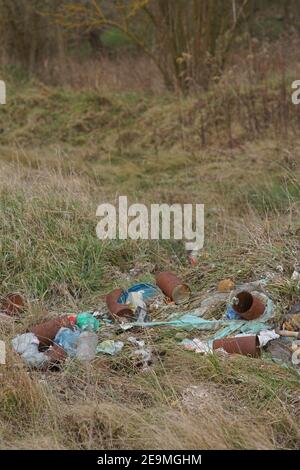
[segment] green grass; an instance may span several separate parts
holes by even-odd
[[[12,353],[9,346],[10,338],[43,317],[46,309],[50,315],[103,307],[102,295],[117,286],[125,287],[140,280],[152,281],[154,269],[173,269],[203,297],[227,276],[238,282],[257,279],[269,272],[276,273],[268,288],[277,304],[277,319],[299,298],[299,286],[289,280],[295,263],[299,259],[300,146],[298,136],[291,131],[292,139],[274,138],[272,128],[254,139],[250,136],[231,149],[223,133],[209,130],[215,140],[202,147],[199,136],[199,109],[197,98],[154,97],[134,95],[101,96],[97,93],[48,88],[25,80],[20,88],[15,88],[7,106],[0,108],[1,145],[0,178],[0,296],[15,290],[25,294],[29,306],[21,321],[12,326],[1,326],[1,336],[8,344],[8,359],[0,386],[0,448],[106,448],[215,449],[274,448],[297,449],[300,442],[299,413],[299,375],[294,369],[281,367],[273,363],[267,354],[260,359],[213,355],[205,357],[182,350],[179,341],[191,333],[169,329],[156,329],[135,333],[153,348],[156,360],[152,368],[146,373],[134,365],[128,344],[120,355],[112,358],[101,356],[87,367],[75,361],[67,362],[59,372],[28,371],[22,360]],[[118,195],[128,194],[129,202],[206,203],[205,245],[196,267],[189,266],[182,242],[118,241],[102,242],[96,238],[96,209],[100,202],[115,202]],[[190,395],[190,386],[197,386],[201,399]],[[128,333],[118,334],[113,330],[112,337],[126,341]],[[139,268],[136,276],[129,276],[131,268]],[[284,266],[283,275],[276,271],[277,264]],[[103,329],[99,337],[106,337]]]

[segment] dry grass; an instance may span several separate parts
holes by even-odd
[[[274,136],[273,126],[253,138],[246,135],[237,145],[230,146],[222,133],[214,132],[214,141],[201,145],[201,116],[198,98],[175,98],[165,95],[155,99],[142,95],[102,95],[54,88],[28,83],[21,89],[14,89],[15,98],[0,114],[2,133],[0,171],[0,293],[4,295],[11,290],[23,292],[28,300],[28,309],[22,321],[10,326],[1,326],[1,339],[5,339],[8,347],[7,365],[0,368],[0,448],[69,449],[147,449],[246,449],[300,448],[299,415],[300,411],[299,376],[294,370],[274,365],[267,354],[260,359],[240,357],[200,356],[183,350],[178,343],[180,339],[172,329],[161,329],[139,333],[155,351],[156,363],[147,373],[133,365],[128,345],[116,358],[100,357],[86,366],[69,360],[59,372],[28,371],[22,360],[11,351],[10,338],[43,317],[46,308],[50,315],[67,312],[77,312],[102,305],[101,296],[113,287],[151,278],[153,267],[174,269],[203,296],[223,278],[229,276],[237,282],[255,279],[269,272],[276,273],[276,266],[282,263],[284,270],[270,287],[280,317],[287,308],[299,299],[299,287],[288,280],[299,257],[300,147],[298,135],[291,126],[288,130],[290,141],[283,135]],[[95,234],[97,205],[101,202],[115,202],[118,194],[128,194],[130,202],[197,202],[206,204],[206,241],[197,266],[189,267],[182,243],[121,241],[100,243]],[[143,271],[132,278],[128,274],[135,266]]]

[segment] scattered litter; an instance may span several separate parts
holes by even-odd
[[[96,351],[98,342],[98,338],[97,334],[92,331],[90,331],[86,330],[81,333],[78,339],[77,346],[76,356],[79,360],[84,361],[90,361],[94,359],[96,355]]]
[[[257,335],[241,335],[241,336],[222,338],[224,339],[217,339],[213,341],[213,350],[222,349],[230,354],[239,354],[256,357],[260,354],[259,341]]]
[[[38,339],[42,347],[43,346],[49,346],[53,344],[54,339],[61,327],[68,327],[72,326],[73,318],[67,316],[63,316],[63,317],[52,319],[37,325],[33,326],[29,328],[29,332],[33,333]]]
[[[226,293],[221,293],[217,292],[212,294],[207,298],[203,300],[198,308],[194,310],[194,315],[198,316],[199,317],[203,317],[228,301],[229,295]]]
[[[93,312],[81,312],[83,313],[78,314],[76,318],[76,325],[81,331],[90,330],[96,332],[98,331],[100,327],[100,323],[98,319],[93,315]]]
[[[299,365],[300,363],[300,341],[294,341],[291,348],[293,352],[291,360],[293,365]]]
[[[196,250],[191,250],[188,254],[189,263],[193,266],[197,265],[198,261],[199,250],[198,249]]]
[[[172,319],[168,321],[153,321],[142,324],[136,322],[132,323],[122,324],[121,327],[124,331],[136,327],[175,327],[190,330],[195,329],[204,330],[217,330],[214,336],[215,339],[226,337],[238,332],[256,335],[262,330],[268,329],[272,329],[273,325],[272,320],[274,316],[274,305],[271,299],[267,299],[266,307],[263,315],[258,319],[250,321],[242,319],[240,320],[207,320],[194,314],[198,313],[198,309],[177,317],[176,319]]]
[[[13,346],[29,366],[41,369],[62,362],[69,356],[84,361],[92,361],[98,353],[114,356],[121,352],[125,342],[111,339],[111,332],[120,333],[119,326],[123,330],[159,327],[178,328],[185,330],[197,330],[207,332],[204,340],[197,338],[190,339],[181,337],[181,344],[186,350],[201,354],[209,354],[217,350],[227,354],[240,354],[253,357],[259,356],[261,349],[266,346],[275,361],[284,357],[284,362],[298,366],[300,362],[300,341],[292,341],[299,338],[300,330],[300,303],[293,306],[285,317],[280,329],[274,331],[274,322],[275,310],[273,302],[266,291],[267,278],[236,286],[232,279],[228,278],[220,281],[216,290],[203,299],[198,307],[187,312],[181,311],[173,304],[183,304],[191,298],[191,291],[188,285],[184,283],[172,272],[167,271],[156,274],[156,285],[145,283],[134,284],[126,290],[116,289],[105,296],[110,317],[108,321],[105,307],[99,311],[89,311],[73,315],[56,318],[31,327],[27,333],[19,335],[12,340]],[[146,371],[153,362],[153,349],[145,345],[145,341],[131,335],[126,342],[132,346],[130,356],[135,365]],[[21,312],[24,307],[24,300],[16,294],[11,294],[1,306],[0,317],[8,318]],[[5,343],[0,341],[0,364],[5,364]],[[152,315],[153,309],[167,309],[167,315]],[[100,327],[99,317],[101,321],[102,340],[100,344],[97,333]],[[276,270],[282,273],[284,268],[280,265]],[[150,314],[158,320],[150,321]],[[12,305],[9,311],[8,302]]]
[[[295,269],[291,277],[291,280],[294,281],[300,281],[300,272],[296,269]]]
[[[142,290],[137,292],[130,292],[128,297],[127,302],[133,310],[135,315],[136,321],[142,323],[146,321],[149,321],[149,317],[146,304],[144,300],[143,294]]]
[[[24,333],[26,334],[17,335],[12,341],[12,345],[15,351],[21,355],[21,356],[27,364],[27,365],[31,367],[42,368],[49,362],[49,357],[44,353],[39,351],[39,346],[40,342],[36,335],[32,333]]]
[[[136,338],[132,336],[128,337],[127,341],[131,344],[135,346],[138,346],[140,348],[144,348],[145,344],[145,341],[143,340],[139,340]]]
[[[281,265],[277,265],[276,267],[276,271],[282,274],[283,274],[284,270],[283,266]]]
[[[156,283],[165,295],[172,300],[177,304],[183,303],[189,299],[191,294],[191,291],[188,285],[183,283],[175,274],[169,271],[164,271],[166,272],[161,272],[156,275]]]
[[[54,343],[63,348],[66,353],[71,357],[75,357],[76,356],[78,341],[80,335],[80,331],[74,331],[69,328],[62,327],[58,332],[54,340]]]
[[[5,365],[6,363],[6,346],[5,342],[1,340],[0,343],[0,365]]]
[[[243,319],[252,320],[256,319],[262,315],[265,310],[265,306],[263,302],[259,298],[254,296],[254,295],[247,291],[242,291],[235,296],[232,300],[232,307],[234,311],[240,315]]]
[[[126,290],[122,292],[122,293],[119,297],[118,302],[122,304],[124,304],[128,303],[128,300],[130,296],[130,294],[137,293],[142,293],[142,296],[145,302],[148,299],[152,299],[158,295],[161,295],[161,290],[156,286],[151,284],[145,283],[140,283],[132,286]]]
[[[280,335],[275,332],[275,330],[262,330],[258,335],[259,343],[260,347],[263,347],[267,345],[270,341],[280,338]]]
[[[229,279],[225,279],[219,282],[218,287],[218,292],[223,293],[231,292],[235,287],[235,284],[231,279],[227,278]]]
[[[137,367],[141,367],[144,369],[142,370],[147,370],[152,363],[153,362],[152,355],[152,351],[149,349],[140,348],[140,349],[135,350],[131,355],[132,358],[136,360],[134,365]]]
[[[207,354],[211,352],[212,351],[211,347],[208,346],[207,342],[201,340],[197,338],[193,338],[195,339],[183,339],[181,344],[183,345],[186,350],[193,351],[197,353]]]
[[[241,318],[239,314],[235,311],[231,305],[229,304],[226,309],[225,315],[227,319],[232,320],[237,320]]]
[[[282,365],[289,365],[291,360],[291,348],[290,350],[291,343],[289,342],[284,341],[285,338],[281,338],[270,342],[267,346],[267,350],[271,355],[273,361]]]
[[[116,317],[122,319],[133,319],[133,311],[128,305],[120,303],[119,300],[123,293],[123,289],[115,289],[106,296],[106,301],[108,309],[114,319]]]
[[[276,330],[277,334],[284,337],[293,337],[297,338],[300,337],[300,332],[295,331],[283,330]]]
[[[96,349],[96,353],[102,353],[114,356],[115,355],[117,354],[123,349],[124,343],[121,341],[105,340],[98,344],[97,348]]]

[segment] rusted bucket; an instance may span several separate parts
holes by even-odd
[[[64,316],[59,318],[53,319],[31,327],[27,330],[35,334],[39,340],[41,346],[48,346],[52,345],[55,337],[61,327],[70,327],[71,325],[70,321],[68,316]]]
[[[233,309],[244,319],[249,320],[253,320],[259,317],[263,314],[265,310],[265,306],[263,302],[259,299],[255,297],[250,293],[246,291],[243,291],[236,295],[236,297],[238,300],[237,304],[233,305]]]
[[[165,272],[161,272],[156,275],[156,283],[163,293],[177,304],[179,304],[189,299],[191,294],[191,291],[188,285],[183,283],[174,273],[167,271]]]
[[[126,318],[133,319],[134,314],[131,308],[127,305],[118,303],[118,300],[123,292],[123,290],[121,289],[115,289],[106,296],[106,300],[107,306],[110,312],[113,316]]]
[[[213,340],[213,349],[215,350],[221,348],[223,348],[227,353],[232,354],[239,354],[243,355],[256,357],[260,355],[259,341],[257,336],[253,335],[248,336],[234,337],[230,337],[221,339]]]

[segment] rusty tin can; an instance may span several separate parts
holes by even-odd
[[[159,272],[161,273],[156,274],[156,283],[163,293],[177,304],[179,304],[189,299],[191,294],[191,291],[188,285],[183,283],[175,274],[169,271]]]
[[[106,296],[106,300],[107,306],[112,316],[121,317],[132,319],[133,319],[134,314],[132,310],[128,305],[124,304],[118,303],[118,299],[119,299],[123,292],[123,290],[121,289],[115,289]]]
[[[52,345],[55,337],[61,327],[70,327],[71,325],[68,316],[64,316],[59,318],[49,320],[40,324],[30,327],[29,331],[35,334],[39,340],[41,346],[48,346]]]
[[[241,318],[248,320],[253,320],[259,317],[263,314],[265,310],[265,306],[263,302],[258,298],[253,296],[250,292],[242,291],[236,295],[238,302],[237,304],[233,305],[233,309],[239,314]]]
[[[232,354],[239,354],[243,355],[256,357],[260,355],[259,341],[257,336],[253,335],[246,336],[234,337],[230,337],[221,339],[213,340],[213,349],[215,350],[220,348],[224,349],[227,353]]]

